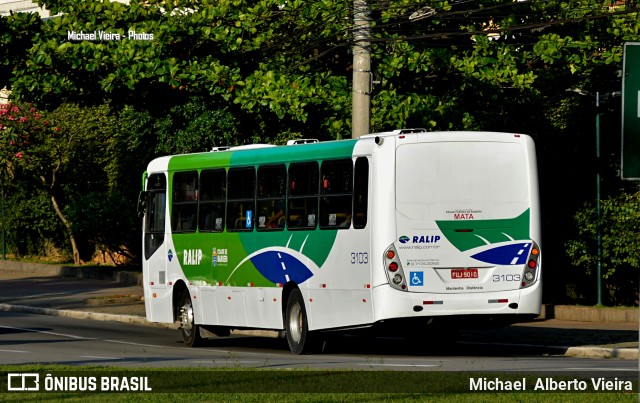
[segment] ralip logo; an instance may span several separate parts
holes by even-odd
[[[409,242],[410,238],[407,236],[402,236],[398,239],[400,240],[398,241],[404,244],[408,242]]]

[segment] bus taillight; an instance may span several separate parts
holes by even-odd
[[[406,291],[407,287],[404,273],[397,253],[393,245],[388,247],[384,254],[384,265],[387,276],[389,283],[392,287],[397,289]]]
[[[533,243],[529,255],[526,266],[523,273],[521,285],[521,288],[525,288],[530,286],[535,283],[537,276],[537,270],[539,265],[540,251],[538,245],[534,242]]]

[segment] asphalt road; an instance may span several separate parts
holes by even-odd
[[[276,368],[377,370],[446,371],[514,371],[533,372],[560,371],[568,373],[590,371],[609,375],[637,371],[638,363],[632,360],[609,360],[569,357],[551,354],[542,348],[528,348],[521,345],[503,345],[476,343],[460,343],[439,353],[414,351],[402,339],[346,337],[328,344],[324,354],[299,356],[290,353],[284,340],[259,337],[236,337],[213,339],[203,348],[186,348],[176,330],[117,322],[84,320],[80,319],[12,312],[0,312],[0,364],[52,364],[157,368],[175,367],[206,368]]]
[[[323,354],[374,356],[388,357],[395,356],[441,356],[450,357],[501,356],[506,358],[524,356],[577,356],[593,358],[623,358],[638,363],[638,324],[626,323],[602,323],[552,320],[535,321],[497,329],[466,331],[460,333],[458,343],[444,352],[439,348],[431,351],[391,338],[364,338],[350,337],[329,341]],[[79,325],[71,326],[68,334],[75,335],[77,330],[97,327],[99,335],[113,328],[133,328],[132,323],[146,325],[141,285],[128,285],[106,280],[53,277],[18,271],[0,270],[0,325],[5,329],[25,327],[30,329],[38,327],[30,322],[21,327],[13,323],[20,318],[34,317],[35,324],[52,320],[44,315],[30,315],[29,313],[46,313],[50,315],[65,315],[71,318],[84,318]],[[266,348],[265,353],[290,354],[283,340],[253,338],[213,340],[207,348],[234,349],[225,351],[251,353],[255,349]],[[181,343],[178,331],[155,326],[144,331],[145,326],[135,326],[146,335],[140,339],[134,338],[134,344],[144,340],[158,340],[157,345],[175,347]],[[54,328],[61,325],[55,321],[48,326]],[[96,338],[91,334],[79,336],[90,339]],[[100,351],[100,347],[92,346],[92,350]],[[108,321],[109,325],[105,326],[99,321]]]

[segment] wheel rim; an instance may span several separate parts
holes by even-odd
[[[190,300],[186,300],[181,309],[181,327],[186,335],[190,335],[193,329],[193,309]]]
[[[299,343],[302,337],[303,329],[303,318],[302,311],[300,305],[296,303],[296,304],[291,307],[289,322],[289,332],[291,339],[297,343]]]

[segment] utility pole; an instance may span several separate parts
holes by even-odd
[[[367,0],[354,0],[354,35],[353,58],[352,103],[352,138],[357,138],[370,132],[370,105],[371,83],[371,56],[370,37],[371,33],[370,8]]]
[[[597,240],[597,306],[602,306],[602,287],[601,280],[602,276],[601,272],[602,262],[602,237],[601,233],[602,229],[601,216],[601,194],[600,190],[601,184],[600,172],[601,168],[600,153],[600,92],[595,92],[596,118],[596,210],[597,220],[596,224]]]

